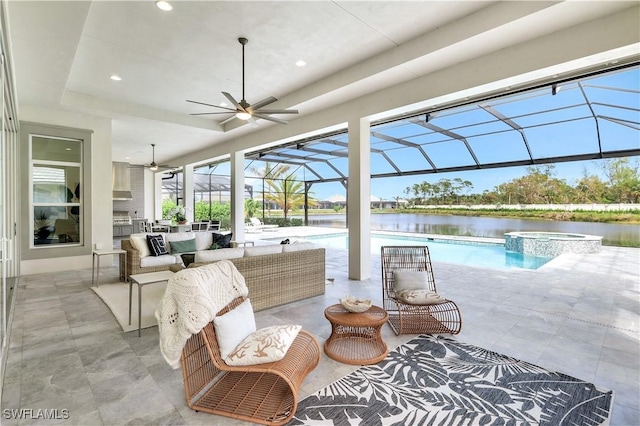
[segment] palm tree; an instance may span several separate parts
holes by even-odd
[[[282,208],[285,220],[287,219],[289,210],[299,208],[305,205],[305,201],[304,182],[296,180],[294,180],[292,174],[283,179],[275,180],[267,180],[266,182],[270,190],[269,193],[264,194],[266,200],[274,203],[278,205]],[[317,205],[317,201],[310,197],[308,197],[308,202],[309,206],[313,206]]]
[[[251,169],[255,174],[263,179],[266,186],[263,196],[265,201],[269,203],[273,203],[281,207],[283,211],[284,218],[287,219],[289,210],[299,208],[305,205],[305,191],[304,182],[295,180],[294,173],[290,172],[291,165],[279,164],[273,165],[266,161],[264,169]],[[309,196],[307,201],[310,207],[317,205],[317,201]]]

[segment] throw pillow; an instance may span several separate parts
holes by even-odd
[[[155,256],[159,256],[168,254],[167,250],[164,243],[164,239],[162,235],[147,235],[147,241],[151,255]]]
[[[185,268],[188,267],[189,267],[190,264],[194,262],[195,258],[195,253],[186,253],[181,255],[182,260]]]
[[[249,299],[246,300],[229,312],[220,316],[216,316],[213,321],[221,357],[224,359],[230,354],[243,339],[256,330],[255,318],[251,304]]]
[[[193,239],[180,241],[171,241],[169,242],[171,253],[196,252],[196,241],[194,237]]]
[[[210,249],[227,248],[231,247],[230,243],[232,238],[233,233],[226,234],[212,233],[212,244]]]
[[[394,283],[394,291],[398,292],[405,289],[411,289],[434,290],[430,282],[430,274],[425,271],[393,271]]]
[[[421,290],[414,289],[410,290],[401,290],[396,293],[396,298],[400,300],[405,303],[415,305],[426,305],[439,304],[447,302],[447,300],[435,292],[427,290]]]
[[[261,329],[252,333],[239,343],[235,349],[224,359],[226,364],[233,366],[246,366],[278,361],[282,359],[285,355],[301,329],[301,325],[278,325]]]
[[[130,236],[130,241],[133,247],[138,251],[140,258],[150,256],[151,254],[147,241],[145,237],[135,236]]]

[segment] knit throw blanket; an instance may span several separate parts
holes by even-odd
[[[210,322],[214,319],[217,313],[236,298],[248,296],[248,290],[244,278],[230,261],[225,260],[215,263],[183,270],[175,274],[168,282],[165,293],[158,306],[155,314],[159,324],[159,341],[162,354],[169,365],[175,369],[179,368],[182,349],[191,335],[198,333]]]

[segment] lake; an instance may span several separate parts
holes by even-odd
[[[518,231],[557,232],[574,233],[603,236],[603,245],[628,245],[630,242],[640,246],[640,226],[638,225],[559,221],[504,218],[416,214],[371,214],[371,230],[450,235],[503,238],[506,232]],[[338,228],[346,228],[346,214],[330,214],[328,215],[309,215],[309,226],[316,226]],[[292,217],[302,218],[300,215]]]

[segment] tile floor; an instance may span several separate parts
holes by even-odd
[[[189,410],[185,404],[181,372],[170,368],[158,352],[158,327],[143,329],[140,339],[135,332],[123,333],[106,305],[90,290],[91,269],[22,277],[18,288],[2,397],[2,424],[153,425],[235,425],[244,423]],[[636,426],[640,424],[639,400],[640,350],[638,320],[640,316],[640,250],[606,247],[597,255],[563,255],[536,271],[480,269],[435,262],[434,268],[440,292],[458,303],[463,316],[463,328],[457,339],[589,381],[615,392],[611,425]],[[370,298],[380,305],[380,256],[372,256],[372,279],[362,282],[347,279],[346,252],[331,250],[327,255],[327,276],[336,280],[328,286],[325,295],[257,313],[258,327],[278,323],[297,322],[317,336],[321,344],[331,331],[323,315],[323,309],[347,293]],[[301,392],[304,397],[356,368],[336,362],[323,355],[320,365],[307,378]],[[8,420],[5,409],[68,409],[69,418],[56,420]],[[391,349],[413,336],[395,336],[386,325],[382,334]],[[101,268],[101,283],[118,281],[116,267]]]

